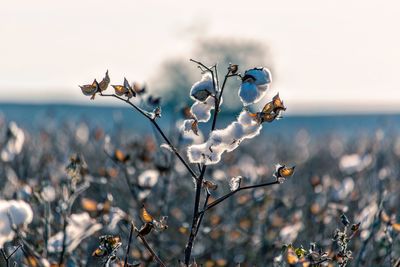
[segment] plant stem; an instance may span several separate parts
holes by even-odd
[[[66,216],[63,216],[63,236],[62,245],[62,249],[59,260],[59,266],[62,266],[64,261],[64,257],[66,249],[66,241],[67,235],[66,233],[67,223],[68,225],[67,221]]]
[[[131,222],[131,226],[130,231],[128,244],[125,256],[124,265],[124,267],[127,267],[129,254],[130,252],[130,247],[131,243],[134,230],[134,226],[133,222]]]
[[[141,240],[146,248],[151,254],[154,258],[159,264],[160,266],[165,267],[166,267],[165,263],[161,260],[150,246],[144,236],[143,236],[139,234],[138,236]]]
[[[220,110],[220,102],[222,98],[223,92],[228,78],[230,73],[230,70],[228,70],[228,72],[225,76],[222,84],[221,91],[218,97],[216,98],[215,103],[215,111],[212,124],[211,131],[212,131],[215,129],[218,115]]]
[[[279,182],[278,181],[274,181],[272,182],[262,183],[260,184],[247,186],[238,188],[237,190],[230,192],[227,194],[217,199],[208,205],[200,212],[201,214],[214,207],[228,198],[232,196],[238,192],[243,190],[252,189],[256,188],[269,186],[277,184],[279,184]]]
[[[192,250],[194,241],[200,227],[202,220],[202,215],[199,221],[199,206],[201,193],[201,189],[203,180],[207,167],[208,166],[204,164],[202,167],[201,172],[197,180],[196,185],[195,203],[194,204],[192,226],[191,224],[191,229],[188,241],[184,251],[185,257],[184,261],[186,265],[189,265]],[[230,73],[229,69],[228,72],[225,76],[219,95],[215,97],[215,110],[212,123],[211,132],[215,129],[216,125],[217,118],[219,111],[219,107],[220,101],[222,97],[223,91]],[[216,87],[214,76],[214,71],[203,64],[203,63],[190,59],[190,61],[194,62],[199,65],[203,67],[211,73],[213,82],[214,90],[216,92],[218,91]]]
[[[204,215],[204,211],[203,213],[199,213],[198,227],[196,229],[195,235],[196,237],[200,228],[199,226],[201,225]],[[205,209],[208,203],[209,198],[211,194],[210,193],[208,189],[206,189],[206,196],[204,201],[203,210]]]

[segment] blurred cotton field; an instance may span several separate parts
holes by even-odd
[[[99,237],[105,235],[120,236],[123,248],[128,243],[129,223],[132,219],[139,228],[141,224],[139,212],[144,202],[147,210],[157,219],[168,215],[168,230],[154,231],[147,237],[148,241],[162,259],[174,266],[182,255],[191,222],[193,181],[181,162],[174,158],[169,146],[151,132],[136,132],[124,127],[107,130],[81,120],[74,124],[60,123],[57,127],[50,122],[36,131],[25,129],[5,117],[1,120],[1,157],[0,246],[9,254],[21,243],[23,249],[19,249],[12,258],[22,266],[49,266],[58,262],[63,240],[63,214],[67,214],[66,241],[67,266],[101,266],[101,260],[91,255],[99,245]],[[307,248],[312,242],[331,256],[335,248],[332,242],[335,230],[341,225],[340,216],[343,212],[353,222],[360,222],[360,229],[349,245],[353,255],[349,266],[387,266],[400,257],[399,180],[400,141],[398,131],[388,128],[378,128],[362,134],[335,131],[319,136],[304,127],[293,131],[279,131],[281,120],[267,126],[264,133],[248,141],[233,152],[225,152],[218,164],[206,173],[206,178],[216,183],[217,189],[211,192],[210,200],[217,199],[238,182],[243,186],[272,180],[276,162],[297,164],[296,173],[290,180],[281,185],[241,192],[207,213],[193,249],[193,257],[204,266],[233,266],[239,263],[243,266],[265,266],[265,261],[280,267],[286,260],[281,248],[286,244]],[[202,144],[204,137],[188,132],[178,138],[185,116],[179,115],[177,125],[167,129],[179,150],[196,139],[195,143]],[[155,265],[149,252],[135,238],[132,243],[130,256],[132,264]],[[115,252],[122,266],[125,249],[120,249]],[[236,120],[245,123],[246,119],[240,114]],[[243,176],[239,180],[231,182],[231,177]],[[278,130],[269,132],[275,126]]]

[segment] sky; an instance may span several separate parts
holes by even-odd
[[[266,0],[258,1],[162,1],[149,0],[145,1],[81,1],[76,0],[62,1],[47,0],[29,1],[2,1],[0,7],[0,102],[88,103],[88,99],[82,96],[78,85],[89,81],[95,77],[101,78],[107,68],[114,80],[122,80],[124,76],[150,84],[157,82],[157,71],[163,61],[177,56],[189,58],[197,41],[208,38],[230,38],[255,40],[266,44],[272,53],[276,76],[271,87],[279,92],[292,113],[311,113],[330,112],[335,113],[400,112],[400,93],[398,84],[398,72],[400,68],[400,37],[398,33],[400,1],[337,0],[333,1],[314,0],[292,1],[287,0],[273,1]]]

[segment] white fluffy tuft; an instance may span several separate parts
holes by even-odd
[[[195,100],[201,101],[205,101],[209,95],[214,95],[216,94],[213,81],[211,75],[207,73],[203,75],[202,79],[194,84],[191,89],[190,92],[191,97]]]

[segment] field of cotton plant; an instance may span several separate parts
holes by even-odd
[[[400,152],[400,138],[397,130],[389,127],[378,128],[364,134],[332,132],[318,136],[306,130],[268,132],[285,119],[284,91],[271,97],[267,94],[272,80],[270,71],[262,67],[229,65],[219,74],[216,67],[191,60],[198,68],[198,80],[186,91],[192,106],[180,107],[172,123],[162,123],[169,115],[163,113],[162,101],[148,89],[125,78],[123,82],[112,80],[112,70],[93,80],[83,81],[79,89],[88,102],[103,98],[123,103],[132,110],[123,111],[140,114],[134,124],[148,124],[151,130],[143,132],[118,127],[106,129],[100,125],[94,127],[83,120],[78,123],[58,122],[57,126],[51,124],[34,130],[26,129],[4,116],[0,118],[0,266],[305,266],[400,266],[399,168]],[[228,93],[237,95],[243,107],[239,113],[219,115],[224,106],[224,95]],[[231,88],[231,80],[240,81],[240,88]]]

